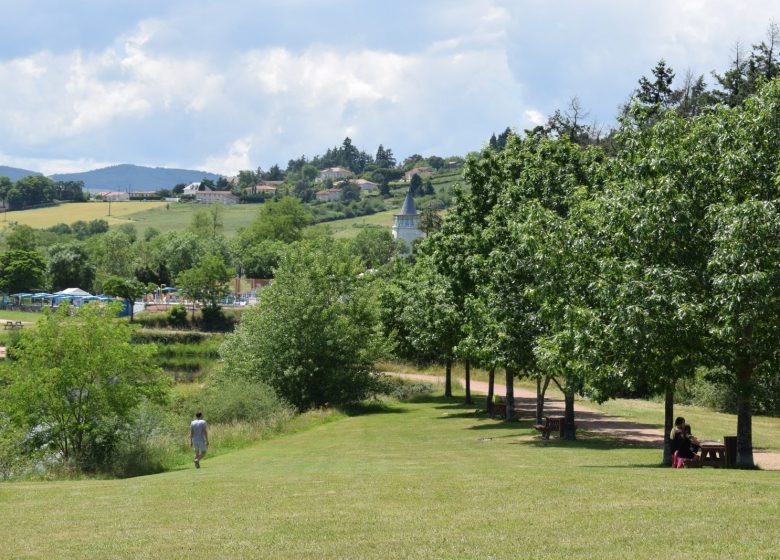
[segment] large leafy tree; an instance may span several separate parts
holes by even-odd
[[[207,255],[202,257],[196,266],[180,273],[176,278],[176,284],[180,293],[191,300],[201,302],[208,310],[217,310],[220,306],[220,300],[229,293],[228,284],[233,275],[228,269],[220,255]]]
[[[715,227],[714,247],[709,265],[713,287],[713,347],[722,363],[734,372],[737,397],[737,465],[747,467],[753,467],[752,434],[752,397],[755,372],[759,368],[775,368],[780,356],[780,263],[780,215],[775,202],[748,200],[737,205],[713,207],[711,214]]]
[[[10,293],[27,291],[42,288],[45,281],[46,263],[42,256],[35,251],[12,250],[0,253],[0,292]]]
[[[90,262],[89,255],[84,245],[78,242],[54,245],[49,249],[48,264],[49,283],[54,291],[73,287],[77,287],[87,291],[91,291],[95,276],[95,268]]]
[[[136,279],[130,279],[114,276],[105,280],[103,284],[103,292],[107,294],[125,299],[128,303],[130,308],[130,321],[133,322],[134,318],[134,306],[136,301],[145,295],[148,291],[147,287],[143,283]]]
[[[346,244],[327,239],[295,244],[283,256],[273,284],[264,290],[260,303],[244,312],[240,326],[228,337],[221,350],[227,375],[261,380],[269,384],[284,398],[301,409],[354,402],[366,397],[374,388],[374,362],[385,352],[385,341],[380,329],[377,304],[369,276],[360,277],[363,267],[358,258],[352,256]]]
[[[31,329],[25,329],[13,354],[14,359],[7,371],[7,384],[2,389],[5,412],[14,424],[28,434],[28,445],[53,450],[65,461],[85,469],[105,467],[123,424],[127,422],[142,399],[163,401],[167,394],[167,380],[154,362],[154,346],[131,344],[132,329],[128,323],[115,320],[116,306],[85,305],[73,315],[65,304],[53,313],[48,313]]]

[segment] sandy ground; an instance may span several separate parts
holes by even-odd
[[[635,444],[650,445],[661,448],[663,444],[663,431],[658,429],[617,417],[604,414],[575,401],[575,417],[578,428],[590,432],[617,438],[628,443]],[[520,417],[536,417],[536,396],[535,392],[515,387],[514,391],[515,407]],[[754,461],[762,470],[780,470],[780,453],[762,452],[754,451]],[[392,375],[409,379],[443,384],[445,378],[429,375],[387,372]],[[564,404],[562,400],[545,398],[544,414],[563,415]],[[471,381],[471,389],[472,393],[487,394],[489,385],[485,382]],[[496,383],[494,387],[495,394],[503,396],[506,392],[506,386]],[[452,379],[464,387],[465,379]]]

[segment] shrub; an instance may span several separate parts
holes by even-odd
[[[168,324],[174,327],[184,327],[188,325],[188,319],[187,312],[184,306],[180,304],[177,304],[170,308],[167,314]]]
[[[369,279],[357,277],[363,270],[358,258],[351,255],[347,246],[328,239],[319,239],[295,245],[283,256],[273,284],[264,290],[261,304],[245,310],[240,325],[233,334],[228,336],[221,350],[226,372],[231,377],[255,379],[270,384],[279,395],[299,408],[308,408],[357,402],[373,391],[373,364],[385,349],[386,342],[379,329],[378,308]]]

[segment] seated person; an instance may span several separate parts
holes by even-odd
[[[689,446],[683,431],[686,424],[684,417],[679,417],[675,419],[675,424],[669,435],[671,446],[671,451],[673,458],[673,468],[680,468],[683,464],[683,457],[680,452],[683,448]]]
[[[700,441],[694,436],[692,434],[690,425],[684,424],[681,435],[680,446],[678,450],[678,457],[684,460],[689,460],[695,462],[699,461],[700,457],[696,454],[700,451]]]

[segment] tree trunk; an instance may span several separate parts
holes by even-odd
[[[493,410],[493,398],[494,394],[495,374],[495,368],[491,367],[489,371],[488,390],[487,398],[486,403],[486,410],[488,414],[492,414]]]
[[[473,404],[471,396],[471,390],[470,385],[471,381],[470,376],[470,361],[466,360],[464,365],[465,369],[465,404]]]
[[[663,456],[662,460],[664,466],[671,466],[672,462],[672,457],[670,433],[674,424],[674,382],[665,390],[664,419],[664,437]]]
[[[576,439],[575,415],[574,412],[574,398],[575,396],[573,388],[568,388],[564,393],[565,406],[564,419],[564,428],[563,439],[572,441]]]
[[[542,420],[544,415],[544,398],[552,376],[546,375],[544,383],[541,382],[541,373],[537,375],[537,391],[536,414],[536,420],[537,424],[543,424]]]
[[[740,468],[755,468],[753,455],[752,436],[752,374],[755,366],[749,363],[742,366],[737,375],[737,449],[736,466]]]
[[[507,421],[511,420],[514,416],[514,404],[513,375],[511,368],[505,368],[506,388],[506,393],[505,397],[506,405],[506,412],[505,417]]]
[[[452,397],[452,374],[451,376],[452,369],[452,359],[448,358],[446,361],[445,372],[445,397]]]

